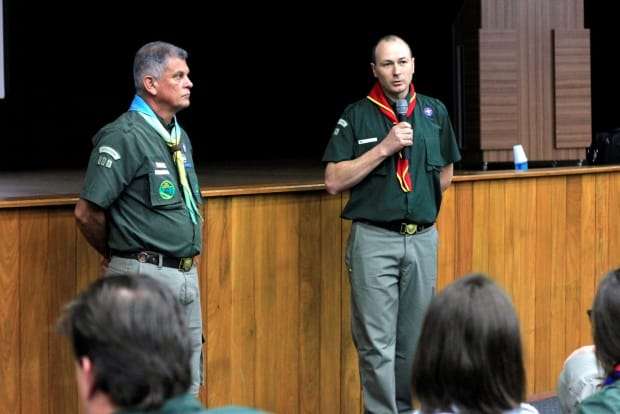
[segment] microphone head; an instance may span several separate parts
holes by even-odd
[[[406,117],[408,109],[408,103],[406,99],[400,99],[396,101],[396,111],[398,118],[399,122],[406,120]]]

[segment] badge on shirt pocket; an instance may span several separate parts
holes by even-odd
[[[179,208],[182,204],[178,186],[169,176],[163,175],[159,175],[155,172],[151,172],[149,175],[149,191],[151,206],[159,208],[170,209]]]

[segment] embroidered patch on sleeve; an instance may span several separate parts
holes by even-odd
[[[114,159],[112,160],[117,160],[121,158],[120,154],[114,149],[112,147],[106,146],[100,146],[98,151],[100,154],[104,154],[104,153],[109,155]]]

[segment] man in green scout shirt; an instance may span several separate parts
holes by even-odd
[[[454,162],[459,160],[460,156],[445,106],[439,100],[415,93],[413,85],[414,61],[409,46],[399,37],[390,35],[379,40],[373,51],[372,70],[377,82],[367,97],[347,107],[337,124],[323,158],[326,163],[325,180],[327,190],[331,195],[350,189],[350,198],[341,216],[353,221],[345,259],[350,274],[352,315],[352,333],[359,355],[365,412],[386,414],[412,411],[411,390],[412,362],[425,311],[435,291],[438,235],[434,224],[440,207],[443,192],[451,183]]]
[[[194,167],[190,140],[177,121],[175,113],[189,106],[192,85],[186,60],[187,52],[173,45],[161,41],[144,45],[136,54],[133,68],[136,95],[128,111],[111,123],[105,126],[96,134],[83,189],[74,212],[80,229],[88,241],[104,258],[105,276],[119,274],[148,275],[162,282],[171,288],[184,308],[192,338],[192,383],[190,392],[197,395],[202,378],[201,354],[202,350],[202,326],[196,257],[200,253],[202,237],[201,195]]]

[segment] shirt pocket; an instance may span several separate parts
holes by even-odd
[[[171,176],[167,175],[157,175],[153,172],[149,172],[149,193],[151,206],[157,209],[175,209],[182,208],[182,195],[180,186],[175,183]]]
[[[425,152],[426,157],[425,162],[426,172],[439,171],[444,167],[446,163],[442,156],[441,151],[439,135],[440,135],[440,128],[433,124],[431,128],[428,129],[424,136]]]

